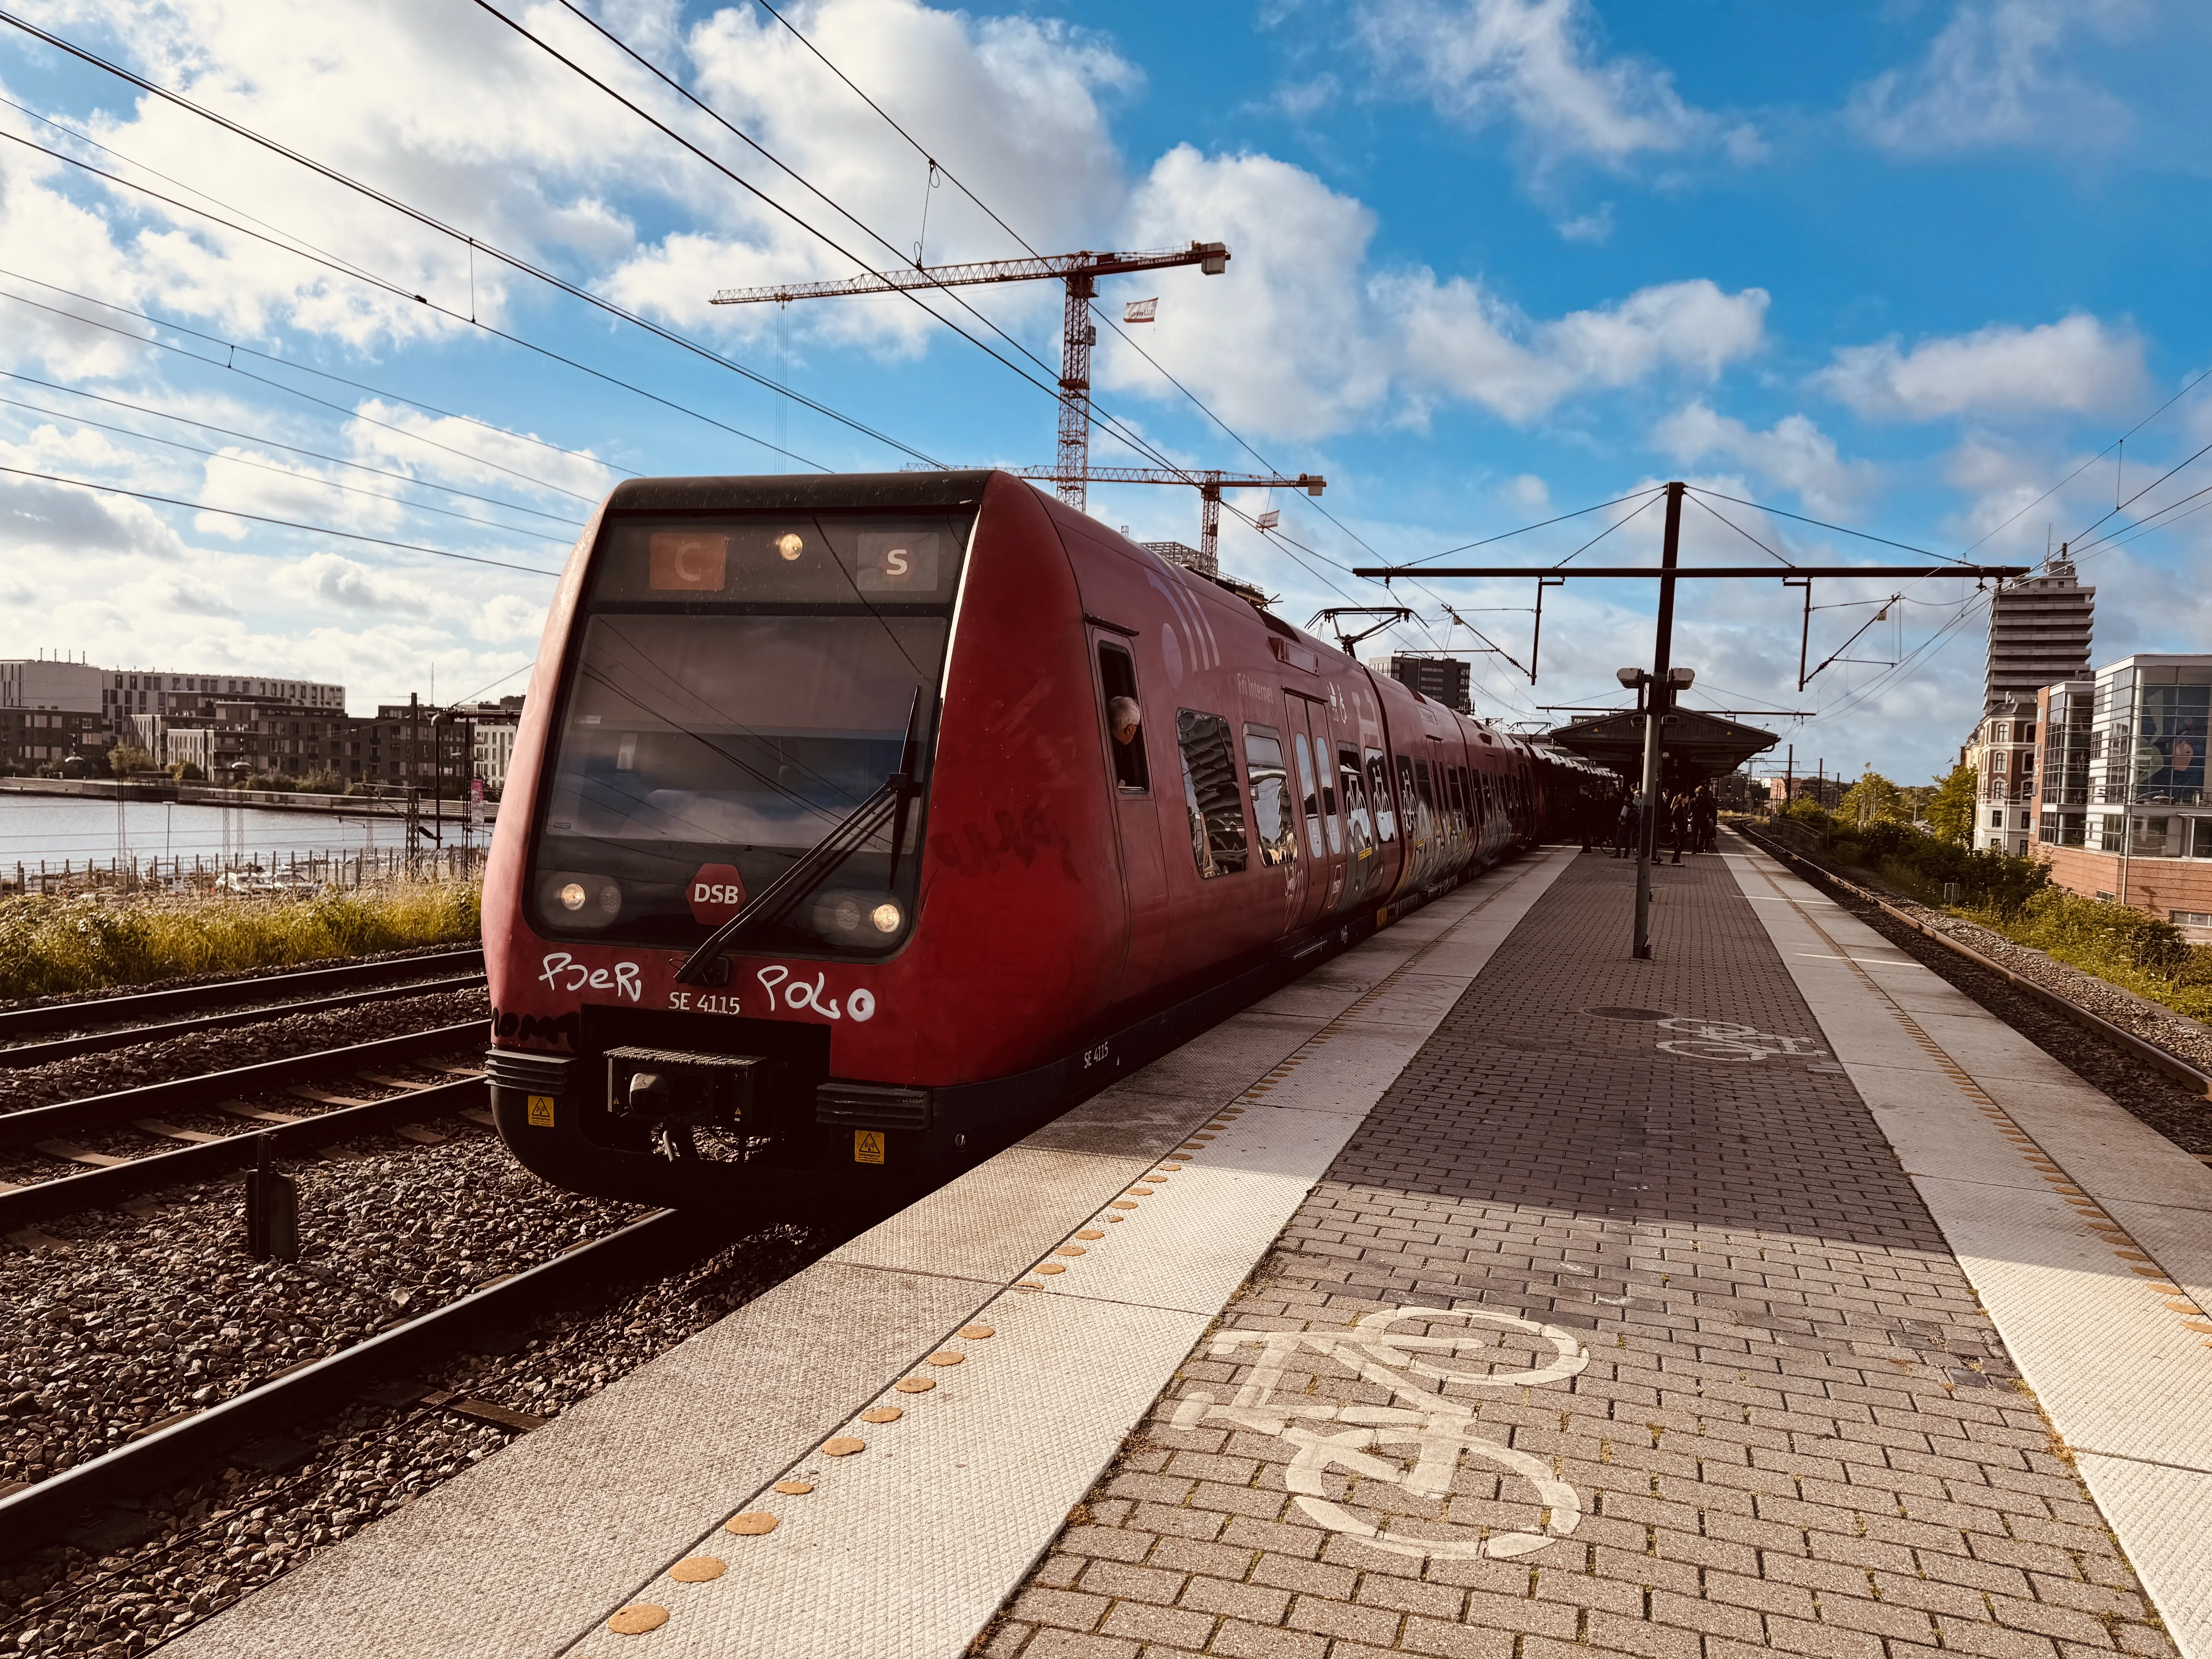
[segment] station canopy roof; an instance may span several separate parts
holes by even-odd
[[[1747,759],[1776,745],[1778,735],[1711,714],[1678,708],[1662,727],[1662,789],[1687,789],[1706,780],[1732,773]],[[1634,785],[1640,781],[1644,738],[1644,717],[1639,711],[1624,710],[1582,718],[1550,732],[1548,741],[1617,773]]]

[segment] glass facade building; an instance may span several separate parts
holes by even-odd
[[[2051,686],[2045,692],[2039,841],[2045,844],[2145,859],[2212,859],[2212,803],[2206,797],[2207,725],[2212,725],[2212,656],[2136,656],[2100,669],[2091,682],[2074,681]]]

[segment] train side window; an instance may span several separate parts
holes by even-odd
[[[1248,724],[1245,728],[1244,746],[1249,784],[1252,799],[1259,860],[1264,867],[1294,863],[1297,856],[1296,830],[1291,807],[1288,775],[1279,733],[1273,728]]]
[[[1366,855],[1376,842],[1363,781],[1359,752],[1349,745],[1340,745],[1338,754],[1340,789],[1346,813],[1351,849],[1355,857]],[[2204,821],[2212,826],[2212,819]]]
[[[1316,859],[1322,856],[1322,810],[1312,752],[1307,732],[1298,732],[1292,734],[1310,848]]]
[[[1425,759],[1416,759],[1413,763],[1416,791],[1420,802],[1428,808],[1432,815],[1436,812],[1437,805],[1429,762]]]
[[[1418,837],[1422,832],[1419,798],[1416,793],[1413,762],[1403,754],[1395,757],[1397,775],[1400,810],[1407,822],[1408,836]]]
[[[1368,749],[1365,752],[1365,765],[1370,792],[1374,807],[1378,842],[1386,844],[1396,840],[1397,816],[1393,805],[1394,794],[1389,783],[1387,760],[1380,750]]]
[[[1126,648],[1103,643],[1099,647],[1100,680],[1106,701],[1110,753],[1117,786],[1124,790],[1146,791],[1149,789],[1148,767],[1133,661]]]
[[[1209,713],[1182,708],[1177,714],[1177,733],[1194,860],[1202,878],[1243,872],[1249,860],[1243,799],[1231,744],[1231,728],[1224,717]]]

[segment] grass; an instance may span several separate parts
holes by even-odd
[[[213,895],[118,900],[111,897],[25,896],[0,900],[0,999],[16,1000],[210,974],[240,973],[413,947],[472,942],[480,937],[479,890],[473,884],[423,883],[288,900]]]
[[[2038,893],[2011,913],[1960,907],[1953,912],[2023,945],[2027,945],[2191,1018],[2212,1020],[2212,946],[2191,945],[2171,923],[2130,907],[2051,888]]]

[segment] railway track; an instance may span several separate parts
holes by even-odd
[[[30,1066],[78,1055],[381,1000],[476,988],[484,983],[481,949],[473,948],[379,962],[233,980],[128,996],[107,997],[0,1012],[0,1067]]]
[[[103,1509],[190,1476],[237,1447],[268,1438],[306,1419],[374,1395],[368,1391],[466,1350],[489,1329],[525,1327],[559,1307],[679,1267],[725,1242],[672,1212],[661,1210],[605,1236],[572,1246],[530,1268],[498,1279],[422,1316],[397,1322],[367,1339],[275,1375],[230,1398],[155,1425],[123,1444],[45,1480],[0,1495],[0,1561],[51,1542],[66,1528],[82,1528]],[[404,1388],[390,1391],[383,1404],[423,1403],[520,1431],[536,1426],[539,1419],[485,1401]]]
[[[25,1184],[0,1183],[0,1234],[13,1233],[46,1219],[242,1168],[256,1160],[260,1138],[271,1137],[271,1151],[283,1157],[432,1117],[459,1113],[489,1126],[488,1094],[480,1068],[473,1065],[422,1063],[422,1057],[478,1047],[485,1030],[480,1019],[0,1114],[0,1150],[26,1149],[76,1171]],[[64,1138],[127,1125],[129,1152],[102,1152]],[[393,1074],[406,1066],[448,1073],[448,1081],[428,1082]],[[295,1110],[256,1104],[245,1097],[281,1095]],[[196,1115],[218,1127],[192,1128],[170,1120]],[[350,1092],[326,1085],[356,1079]]]

